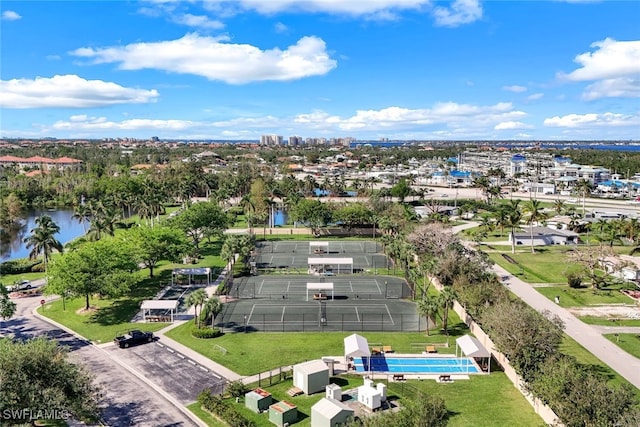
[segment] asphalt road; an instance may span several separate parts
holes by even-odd
[[[210,387],[214,393],[221,392],[223,385],[226,381],[221,376],[170,348],[156,341],[152,343],[138,345],[124,350],[112,344],[101,348],[114,358],[118,359],[128,366],[132,367],[156,384],[181,403],[187,405],[197,400],[198,393],[205,388]]]
[[[134,426],[165,427],[198,426],[159,392],[123,368],[105,351],[75,337],[33,316],[32,310],[39,305],[40,297],[31,297],[13,300],[17,303],[17,313],[13,318],[1,324],[2,334],[11,335],[18,339],[25,339],[38,336],[48,336],[57,340],[70,348],[69,358],[86,365],[95,378],[95,382],[101,387],[103,394],[100,405],[103,409],[102,419],[106,425],[116,427]]]

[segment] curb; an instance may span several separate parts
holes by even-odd
[[[106,355],[112,360],[132,374],[156,391],[161,396],[185,415],[200,427],[207,427],[207,424],[166,392],[139,372],[122,362],[120,359],[113,356],[97,345],[74,331],[59,323],[40,314],[37,311],[39,307],[37,307],[32,310],[32,314],[37,318],[67,332],[97,349]],[[54,301],[56,299],[52,299],[46,302]]]

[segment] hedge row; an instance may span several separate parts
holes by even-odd
[[[0,274],[8,275],[11,274],[20,274],[38,271],[38,265],[43,264],[42,260],[16,259],[18,260],[14,260],[6,261],[0,264]]]
[[[228,404],[219,396],[212,394],[210,389],[207,388],[200,393],[197,400],[204,409],[219,417],[231,427],[255,427],[255,425],[252,421],[248,420],[239,412],[234,408]]]
[[[193,326],[191,332],[192,336],[196,338],[206,339],[215,338],[222,335],[222,331],[219,329],[215,329],[207,327],[199,328],[197,326]]]

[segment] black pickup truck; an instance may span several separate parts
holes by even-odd
[[[143,343],[152,342],[154,338],[153,332],[145,332],[138,330],[131,330],[126,333],[118,336],[114,338],[114,343],[121,348],[127,348],[131,346]]]

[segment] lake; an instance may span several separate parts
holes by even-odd
[[[35,226],[35,219],[42,215],[47,215],[51,217],[56,224],[60,227],[60,231],[55,237],[63,244],[83,235],[84,231],[82,224],[72,218],[73,210],[37,210],[28,213],[22,221],[20,226],[17,230],[13,230],[0,236],[0,262],[21,258],[27,258],[30,251],[24,242],[24,238],[29,236],[31,231]],[[87,228],[89,224],[85,224]]]

